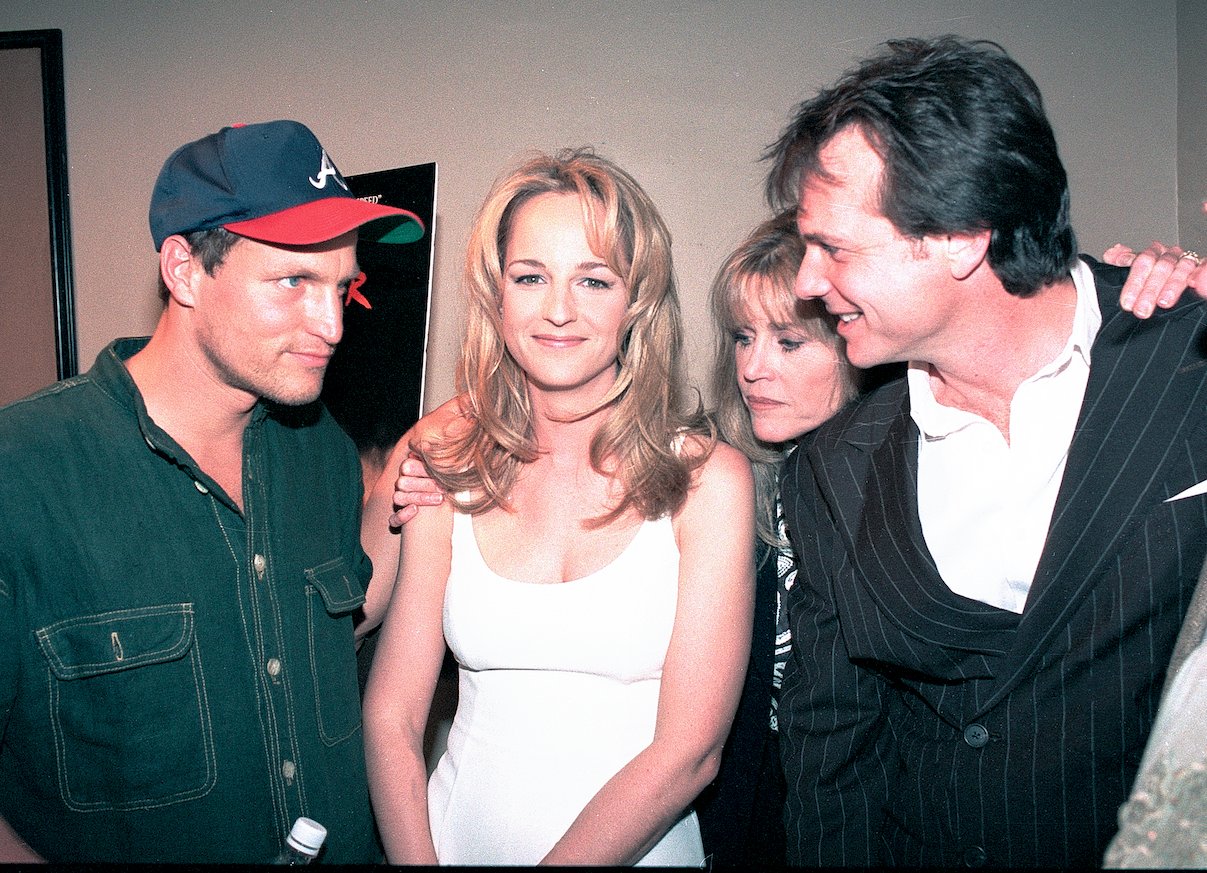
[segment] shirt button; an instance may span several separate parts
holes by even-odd
[[[989,734],[986,728],[979,724],[974,723],[966,727],[963,734],[965,742],[972,748],[980,748],[986,745],[989,740]]]
[[[253,558],[253,566],[257,579],[262,580],[266,569],[266,560],[263,555],[256,553]]]
[[[194,480],[193,484],[200,493],[204,495],[209,493],[209,489],[204,484],[197,480]]]
[[[276,678],[281,672],[281,664],[280,660],[274,657],[269,659],[266,664],[266,669],[269,675]]]
[[[979,867],[984,866],[987,860],[987,854],[984,849],[978,846],[972,846],[964,850],[963,855],[963,859],[965,866],[972,867]]]
[[[292,760],[285,760],[282,762],[281,769],[282,775],[288,784],[292,784],[296,771],[296,766]]]

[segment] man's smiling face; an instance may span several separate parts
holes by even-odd
[[[942,241],[934,238],[906,239],[879,210],[880,186],[885,164],[859,128],[853,125],[836,134],[819,152],[820,171],[805,175],[800,191],[797,227],[807,246],[794,289],[801,299],[819,299],[839,320],[838,330],[846,342],[847,357],[859,368],[905,360],[930,361],[929,350],[942,347],[955,302],[947,262],[940,254]]]

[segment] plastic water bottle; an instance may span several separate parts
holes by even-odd
[[[294,823],[285,841],[285,845],[280,853],[272,863],[276,865],[294,866],[311,864],[319,853],[328,833],[324,826],[307,817],[298,817]]]

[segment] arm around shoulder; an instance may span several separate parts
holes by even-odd
[[[397,487],[403,466],[412,455],[412,444],[428,439],[444,431],[461,413],[460,397],[455,397],[422,418],[401,437],[392,450],[381,473],[366,496],[362,514],[361,542],[373,565],[373,574],[367,594],[363,618],[356,626],[357,637],[362,637],[380,624],[390,601],[398,568],[401,544],[400,528],[416,516],[419,506],[412,503],[395,512],[399,504]],[[432,479],[418,479],[430,483],[430,490],[439,493]]]

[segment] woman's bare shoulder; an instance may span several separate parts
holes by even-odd
[[[749,468],[749,461],[743,453],[727,443],[706,433],[691,433],[681,437],[677,448],[681,456],[692,461],[699,476],[702,471],[710,469],[724,472]]]
[[[723,553],[739,556],[736,566],[749,567],[753,565],[754,519],[754,480],[750,462],[743,453],[724,442],[717,441],[711,444],[706,456],[693,472],[693,482],[682,508],[675,517],[676,537],[683,555],[710,555],[708,561]]]
[[[741,495],[748,491],[752,492],[753,475],[750,462],[742,452],[727,443],[704,434],[691,434],[684,439],[680,449],[681,455],[693,459],[692,484],[684,508],[699,506],[726,494]]]
[[[725,442],[718,440],[713,442],[706,458],[699,468],[698,476],[718,477],[728,480],[736,479],[743,480],[751,478],[751,463],[744,453]]]

